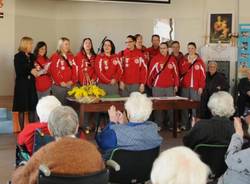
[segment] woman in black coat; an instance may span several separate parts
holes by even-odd
[[[210,119],[212,116],[210,111],[207,106],[207,104],[211,95],[216,92],[221,91],[228,91],[229,89],[229,85],[224,74],[217,71],[217,64],[215,61],[211,61],[208,65],[208,71],[206,75],[206,85],[203,93],[201,97],[201,104],[200,113],[199,117],[202,119]]]
[[[23,129],[24,125],[24,112],[28,112],[29,116],[29,121],[32,122],[36,121],[36,107],[38,99],[37,96],[35,84],[35,77],[39,75],[35,68],[34,63],[35,58],[33,54],[31,54],[32,49],[33,45],[33,41],[32,38],[27,37],[23,37],[20,42],[19,48],[19,52],[15,55],[14,60],[14,64],[16,76],[15,82],[14,97],[13,107],[13,111],[18,112],[19,112],[19,120],[20,128]]]

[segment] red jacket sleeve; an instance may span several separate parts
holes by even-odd
[[[102,67],[102,58],[99,56],[97,56],[95,62],[95,70],[97,75],[100,80],[106,82],[104,83],[109,83],[112,81],[106,77],[102,72],[103,68]]]
[[[49,71],[51,74],[52,78],[56,84],[60,85],[60,84],[63,80],[58,69],[59,65],[59,57],[58,59],[57,55],[53,54],[55,55],[52,55],[51,60],[50,58],[51,62],[50,66]]]
[[[75,85],[78,81],[78,67],[75,62],[74,57],[73,57],[71,61],[72,63],[72,69],[71,67],[72,73],[72,81]]]
[[[147,66],[145,62],[145,61],[142,56],[139,58],[140,62],[140,81],[139,79],[140,84],[146,84],[147,80],[148,71]]]
[[[125,71],[124,73],[125,67],[124,56],[123,52],[125,51],[122,51],[117,54],[121,65],[122,67],[122,72],[123,70],[121,77],[120,76],[120,81],[124,82],[125,78]]]
[[[173,71],[174,81],[175,86],[177,86],[178,88],[179,84],[179,73],[178,68],[176,64],[177,63],[175,58],[172,58]]]
[[[151,86],[149,87],[153,86],[153,81],[155,78],[156,73],[157,75],[156,68],[157,68],[156,61],[155,59],[152,59],[150,63],[149,69],[149,73],[147,82],[148,86]]]
[[[206,68],[204,63],[201,59],[200,66],[200,73],[199,80],[200,78],[199,83],[199,88],[200,88],[204,89],[206,84],[206,72],[205,68]]]
[[[114,78],[116,81],[120,81],[120,80],[122,76],[123,71],[121,62],[120,61],[118,57],[114,59],[116,59],[117,60],[116,71]]]

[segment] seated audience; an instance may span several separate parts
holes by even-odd
[[[234,118],[234,122],[235,132],[232,137],[230,144],[228,148],[225,160],[226,163],[228,168],[224,175],[219,178],[218,184],[249,184],[250,180],[250,157],[249,159],[250,152],[250,148],[244,149],[242,149],[243,143],[243,134],[244,136],[242,125],[240,118]],[[248,131],[250,134],[250,127],[248,123]]]
[[[56,140],[46,145],[37,151],[26,164],[17,168],[13,174],[12,183],[15,184],[36,184],[38,176],[39,168],[40,164],[46,165],[50,171],[54,174],[61,175],[82,175],[88,174],[99,171],[104,169],[104,164],[101,156],[96,147],[91,143],[85,140],[76,139],[75,135],[78,129],[79,124],[78,117],[76,113],[72,108],[65,106],[59,106],[52,111],[49,117],[48,122],[48,126],[49,130]]]
[[[245,110],[245,109],[247,106],[250,107],[250,70],[248,70],[247,75],[247,77],[246,78],[242,78],[239,83],[238,88],[239,94],[237,103],[238,113],[239,116],[242,116]]]
[[[218,67],[216,62],[214,61],[212,61],[208,63],[208,71],[206,74],[206,85],[203,93],[201,97],[201,103],[200,118],[203,119],[208,119],[212,117],[211,113],[208,108],[207,105],[209,99],[212,94],[219,91],[228,91],[229,87],[229,85],[224,74],[217,71]]]
[[[20,146],[24,146],[27,150],[30,156],[31,155],[32,155],[34,140],[34,134],[36,129],[41,129],[42,132],[46,134],[49,134],[48,128],[47,124],[50,113],[57,107],[62,105],[61,104],[60,102],[56,97],[52,96],[48,96],[41,98],[38,103],[36,109],[40,122],[36,122],[31,124],[28,124],[20,133],[17,138],[17,142]]]
[[[234,104],[232,96],[229,93],[222,91],[213,94],[210,98],[208,104],[208,108],[209,108],[211,112],[213,117],[210,119],[202,119],[193,125],[193,126],[189,132],[183,137],[183,141],[184,145],[192,149],[194,149],[196,145],[201,144],[219,144],[228,145],[230,142],[231,137],[234,132],[233,124],[230,120],[229,117],[231,117],[234,113],[235,109],[234,108]]]
[[[157,147],[161,145],[162,139],[159,135],[157,129],[158,128],[156,124],[150,121],[147,121],[152,111],[152,101],[144,95],[138,92],[133,92],[128,99],[125,104],[125,110],[127,113],[128,122],[124,121],[125,118],[121,112],[116,110],[115,106],[111,106],[108,112],[109,114],[110,122],[107,126],[102,132],[98,134],[96,138],[97,142],[101,149],[106,155],[108,158],[108,153],[114,149],[119,148],[127,150],[146,150],[151,149]]]
[[[206,184],[207,178],[210,171],[208,167],[200,160],[198,155],[188,148],[186,147],[181,146],[169,149],[161,153],[159,157],[155,161],[151,173],[151,180],[152,184]]]

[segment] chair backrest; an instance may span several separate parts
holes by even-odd
[[[201,160],[209,166],[215,179],[216,178],[220,177],[226,170],[227,168],[225,161],[225,156],[228,146],[229,145],[220,145],[204,144],[200,144],[195,147],[194,151],[200,155]]]
[[[108,180],[112,183],[122,183],[126,184],[133,183],[139,183],[148,181],[150,179],[150,175],[153,163],[157,157],[158,157],[160,148],[158,147],[153,149],[140,151],[131,151],[119,149],[113,150],[110,160],[114,160],[116,162],[120,165],[120,170],[118,171],[110,170],[110,180]]]
[[[54,141],[54,137],[53,137],[50,135],[44,134],[41,129],[36,129],[34,134],[34,138],[33,153],[35,152],[43,146],[49,143],[50,142]]]
[[[108,184],[109,176],[108,172],[105,168],[105,170],[90,174],[82,176],[62,176],[51,174],[50,176],[46,176],[40,171],[39,173],[38,184]]]

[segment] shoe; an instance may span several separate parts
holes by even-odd
[[[186,129],[186,127],[185,126],[181,126],[180,130],[183,131],[187,130]]]

